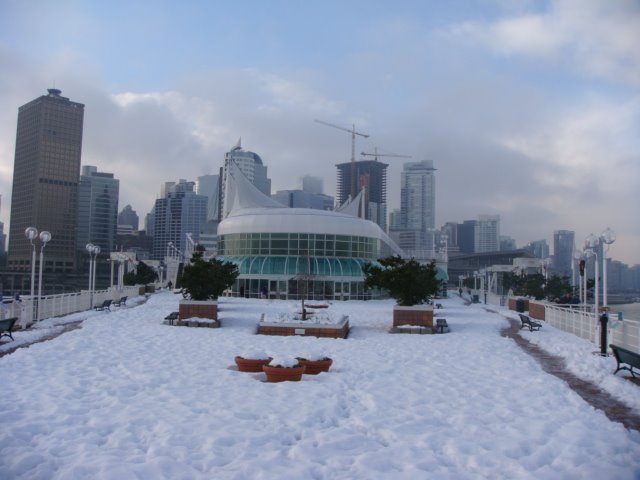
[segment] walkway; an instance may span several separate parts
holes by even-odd
[[[559,378],[567,383],[569,387],[595,408],[603,411],[610,420],[622,423],[626,428],[640,431],[640,415],[635,414],[632,409],[616,399],[609,394],[590,382],[581,379],[566,370],[564,359],[549,353],[528,341],[519,334],[521,325],[518,321],[502,316],[510,321],[510,326],[502,330],[501,335],[512,339],[523,349],[541,364],[543,370]],[[490,312],[500,314],[496,310],[485,309]]]
[[[83,320],[80,320],[75,322],[64,324],[62,329],[52,332],[48,335],[31,342],[27,343],[23,343],[18,345],[14,348],[3,351],[0,351],[0,359],[4,356],[12,353],[21,348],[27,348],[33,344],[51,340],[65,333],[76,329],[81,328]]]

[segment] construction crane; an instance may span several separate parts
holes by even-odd
[[[335,128],[351,133],[352,137],[352,147],[351,162],[355,162],[355,135],[361,136],[365,138],[369,138],[369,135],[355,130],[355,126],[356,125],[352,124],[352,129],[350,129],[337,125],[331,123],[316,119],[315,122],[328,126]]]
[[[382,154],[378,153],[378,150],[376,146],[374,149],[374,153],[369,153],[361,152],[362,157],[363,156],[370,156],[374,157],[374,161],[378,161],[379,156],[380,157],[384,157],[405,158],[411,158],[413,157],[409,155],[389,154]]]
[[[331,127],[351,133],[352,140],[351,159],[351,177],[352,181],[351,190],[351,197],[354,198],[356,193],[356,188],[355,173],[356,169],[355,164],[355,139],[356,135],[366,138],[370,135],[360,132],[356,131],[355,124],[352,124],[352,128],[350,129],[334,124],[327,122],[321,120],[315,119],[315,122]]]

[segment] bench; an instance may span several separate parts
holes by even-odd
[[[94,306],[94,310],[99,311],[103,311],[107,312],[110,311],[110,307],[113,301],[111,300],[104,300],[104,302],[102,304]]]
[[[0,338],[4,336],[9,337],[13,342],[12,331],[13,327],[16,321],[17,321],[17,317],[13,317],[11,318],[7,318],[0,320]]]
[[[521,320],[522,326],[521,324],[521,329],[527,327],[530,331],[539,330],[541,327],[543,325],[530,319],[527,315],[522,314],[518,314]]]
[[[634,378],[636,376],[632,368],[640,368],[640,354],[618,346],[613,344],[609,345],[613,352],[617,362],[617,368],[614,373],[615,374],[621,370],[629,370]],[[621,364],[626,364],[630,366],[621,366]]]
[[[170,325],[173,325],[175,321],[179,319],[179,312],[172,312],[164,318],[166,319],[164,320],[168,320]]]
[[[111,305],[119,307],[126,305],[127,296],[123,296],[118,300],[113,301]]]
[[[439,318],[441,319],[436,319],[436,333],[447,333],[449,332],[449,328],[446,319],[445,319]]]

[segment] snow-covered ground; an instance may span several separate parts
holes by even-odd
[[[392,301],[338,302],[331,307],[338,314],[349,314],[352,329],[348,340],[253,335],[261,314],[286,309],[281,301],[221,299],[221,329],[162,326],[163,317],[177,309],[178,296],[165,292],[154,295],[143,305],[103,314],[85,313],[84,327],[0,358],[2,373],[0,432],[0,478],[67,479],[424,479],[530,478],[541,479],[631,479],[640,477],[640,432],[627,430],[587,404],[561,381],[545,372],[511,340],[499,335],[507,320],[476,305],[464,306],[457,297],[441,301],[452,332],[444,335],[390,335]],[[522,334],[569,359],[569,367],[597,381],[638,410],[638,387],[612,374],[616,362],[591,355],[595,346],[545,325],[540,332]],[[265,384],[263,373],[249,374],[235,371],[233,357],[253,347],[275,356],[297,356],[318,350],[335,359],[331,371],[317,376],[304,376],[300,383]],[[29,332],[19,332],[15,336],[18,341]]]

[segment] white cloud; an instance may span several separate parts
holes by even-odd
[[[564,0],[551,2],[548,11],[541,13],[530,13],[515,15],[489,22],[467,22],[451,26],[449,30],[452,34],[486,45],[498,53],[507,56],[528,56],[548,59],[560,63],[568,61],[576,68],[591,75],[640,86],[640,4],[632,1],[606,2],[595,0]]]

